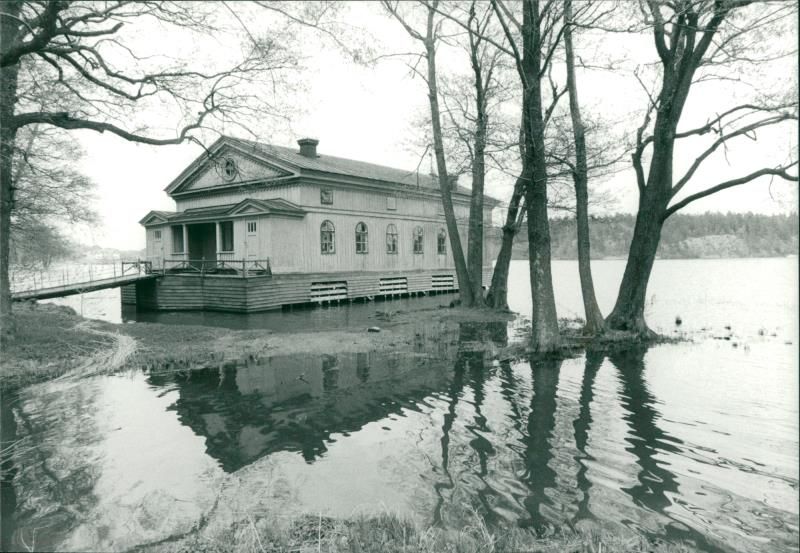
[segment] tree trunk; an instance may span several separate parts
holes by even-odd
[[[495,309],[508,310],[507,296],[509,271],[513,248],[513,243],[525,214],[520,212],[520,204],[522,200],[525,184],[530,179],[522,174],[517,181],[510,201],[505,224],[502,229],[503,233],[500,249],[496,260],[491,283],[486,299],[487,305]]]
[[[435,8],[428,8],[427,33],[425,41],[430,110],[435,153],[444,214],[452,253],[459,285],[459,291],[462,305],[471,307],[474,302],[473,284],[466,264],[452,202],[449,177],[448,176],[445,157],[438,99],[433,23]]]
[[[474,83],[476,107],[476,120],[474,140],[474,152],[472,162],[472,184],[469,223],[468,250],[467,263],[473,290],[473,299],[475,306],[485,306],[483,291],[483,267],[484,211],[485,156],[488,120],[486,90],[484,86],[483,67],[479,58],[478,46],[474,39],[472,28],[470,23],[470,58],[474,76]]]
[[[580,185],[576,182],[576,208],[578,264],[582,295],[586,322],[584,332],[590,335],[599,335],[605,331],[605,320],[597,303],[591,268],[590,239],[590,232],[588,216],[588,195],[585,181]]]
[[[644,315],[647,287],[658,247],[662,225],[661,218],[663,211],[656,205],[642,205],[638,211],[631,244],[625,270],[614,309],[606,321],[609,328],[633,332],[642,337],[649,338],[655,334],[646,326]]]
[[[475,153],[472,165],[472,185],[468,237],[468,251],[467,262],[473,293],[473,305],[477,307],[485,305],[482,289],[483,279],[483,256],[484,222],[483,208],[484,204],[485,154],[485,117],[478,113],[478,128],[476,132],[475,147]]]
[[[585,130],[582,121],[578,96],[572,37],[572,0],[564,0],[564,40],[570,110],[575,146],[575,167],[573,176],[576,198],[577,242],[579,272],[586,322],[584,331],[590,335],[603,334],[605,327],[604,319],[597,303],[591,270],[590,233],[588,215],[588,170],[587,166]]]
[[[9,265],[11,214],[13,207],[12,166],[16,129],[12,121],[16,102],[17,88],[18,64],[13,64],[0,69],[0,345],[7,343],[14,336],[14,328],[12,316],[12,306],[9,275]],[[15,41],[18,30],[17,16],[20,10],[20,4],[16,2],[8,2],[3,5],[7,16],[0,19],[0,51],[7,51],[10,45]]]
[[[536,182],[541,176],[537,175],[540,171],[534,170],[534,181],[527,195],[526,208],[528,223],[529,261],[532,303],[532,326],[531,347],[534,352],[553,352],[561,345],[552,283],[549,224],[547,216],[547,205],[546,182]]]
[[[617,330],[631,331],[645,338],[653,337],[655,333],[647,327],[644,316],[647,286],[657,252],[666,211],[671,197],[674,132],[677,123],[666,116],[659,114],[654,130],[653,154],[646,187],[641,192],[634,231],[625,270],[615,305],[606,322],[608,327]]]
[[[552,283],[550,237],[547,204],[547,182],[540,74],[541,62],[541,44],[538,0],[533,0],[523,4],[523,70],[528,84],[524,93],[524,108],[526,112],[526,154],[523,164],[530,169],[532,179],[526,190],[526,214],[528,221],[529,258],[532,305],[532,324],[531,349],[535,352],[553,352],[561,345]]]

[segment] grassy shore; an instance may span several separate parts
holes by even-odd
[[[0,369],[0,386],[4,389],[19,387],[54,378],[76,369],[98,354],[106,350],[113,345],[114,339],[106,334],[97,332],[93,323],[79,316],[71,308],[47,304],[39,304],[32,302],[14,304],[14,313],[15,337],[11,343],[3,347]]]

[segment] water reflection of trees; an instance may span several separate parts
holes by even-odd
[[[670,464],[657,458],[664,453],[678,455],[682,453],[683,441],[663,430],[657,423],[661,417],[656,407],[658,402],[650,392],[644,378],[646,347],[642,346],[610,353],[607,358],[617,369],[622,387],[621,403],[626,412],[625,419],[629,428],[629,435],[625,440],[631,445],[625,449],[636,457],[638,470],[636,485],[623,489],[631,498],[636,505],[672,518],[669,508],[672,504],[671,496],[679,496],[679,487],[677,476],[667,468]],[[650,531],[650,537],[666,538],[670,541],[694,542],[705,551],[711,552],[724,551],[720,547],[709,542],[703,534],[687,526],[683,520],[663,525],[657,532]]]
[[[485,351],[477,345],[489,342],[500,344],[507,344],[507,323],[461,323],[459,327],[458,350],[451,379],[447,389],[447,407],[443,418],[441,442],[441,470],[446,480],[435,483],[434,488],[437,499],[433,515],[434,524],[443,524],[443,509],[447,501],[447,494],[456,487],[450,465],[451,445],[451,434],[457,415],[457,408],[468,385],[472,391],[473,424],[467,424],[466,427],[471,436],[469,446],[476,455],[478,462],[474,474],[482,483],[481,488],[476,491],[479,510],[489,524],[495,517],[490,497],[496,493],[486,481],[488,474],[488,460],[495,452],[493,445],[483,434],[492,432],[482,411],[482,407],[486,397],[485,385],[491,369],[491,362],[487,361]]]
[[[525,448],[523,452],[525,471],[522,477],[527,484],[531,492],[523,501],[528,515],[519,521],[520,525],[532,529],[540,534],[545,534],[552,525],[542,508],[548,503],[547,490],[556,487],[556,473],[549,463],[553,459],[552,442],[557,402],[556,396],[562,359],[541,359],[531,358],[530,363],[533,381],[533,394],[530,401],[530,409],[527,421]]]
[[[100,476],[99,468],[93,459],[71,454],[76,450],[90,447],[101,439],[101,432],[97,425],[97,404],[91,400],[100,394],[94,385],[68,386],[51,390],[41,387],[31,387],[14,397],[13,404],[5,404],[3,412],[4,435],[13,430],[14,440],[22,440],[20,446],[12,451],[13,458],[4,461],[18,466],[21,470],[12,470],[13,481],[4,481],[3,486],[14,486],[14,504],[7,503],[12,497],[4,496],[2,551],[27,550],[41,550],[57,550],[59,545],[97,504],[94,488]],[[8,428],[9,423],[14,424],[14,428]]]
[[[173,407],[183,422],[206,438],[208,451],[229,472],[275,451],[297,451],[310,463],[325,454],[333,433],[352,433],[367,424],[424,404],[442,417],[430,462],[434,500],[433,522],[445,524],[465,508],[478,512],[490,526],[521,513],[517,524],[545,535],[559,525],[593,519],[591,466],[594,460],[591,443],[598,411],[607,408],[608,397],[598,403],[596,387],[605,357],[601,353],[587,352],[574,413],[567,431],[557,421],[559,379],[563,369],[561,359],[528,359],[530,379],[509,361],[496,362],[476,345],[506,340],[505,326],[461,325],[457,336],[419,335],[419,354],[352,354],[285,359],[275,358],[259,366],[190,372],[183,377],[152,377],[154,384],[175,385],[181,394]],[[670,516],[671,497],[678,493],[678,480],[660,456],[682,453],[682,443],[660,427],[657,402],[644,381],[645,348],[608,354],[620,384],[619,401],[627,431],[622,447],[635,458],[636,482],[620,489],[641,509]],[[697,532],[669,524],[658,529],[669,537],[699,541]],[[555,461],[574,439],[575,449],[568,454],[575,472]],[[578,498],[559,476],[564,470],[574,474]],[[512,469],[517,466],[515,484],[502,483]],[[569,502],[570,515],[563,512],[565,501]],[[434,357],[423,353],[432,349],[439,352]]]
[[[594,351],[587,351],[579,401],[579,413],[573,424],[575,444],[579,454],[574,457],[579,466],[576,476],[577,487],[581,493],[581,498],[578,504],[574,520],[591,519],[592,515],[589,505],[591,482],[587,477],[588,463],[594,459],[587,450],[589,434],[593,420],[591,411],[591,407],[594,395],[594,383],[598,372],[604,360],[604,354]]]
[[[644,358],[646,353],[646,347],[639,347],[613,352],[607,357],[617,369],[622,387],[621,403],[626,412],[624,418],[629,427],[629,435],[625,440],[631,445],[625,449],[635,455],[639,471],[637,477],[639,483],[632,487],[623,489],[633,500],[636,504],[657,512],[662,512],[672,504],[668,496],[678,491],[676,476],[655,459],[660,452],[681,453],[680,440],[669,435],[658,426],[659,414],[656,409],[656,399],[649,391],[643,376],[645,368]]]

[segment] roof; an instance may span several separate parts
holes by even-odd
[[[236,204],[194,208],[187,209],[181,212],[153,211],[149,212],[139,223],[145,225],[152,224],[151,220],[155,214],[157,219],[156,224],[194,222],[225,218],[247,216],[255,214],[264,215],[278,215],[292,217],[302,217],[306,211],[293,203],[283,199],[276,199],[260,200],[248,198]]]
[[[301,154],[297,149],[267,144],[256,141],[226,136],[222,136],[166,187],[165,191],[172,195],[179,193],[181,187],[198,168],[202,167],[209,157],[214,155],[227,145],[250,154],[266,163],[272,160],[283,169],[293,172],[295,176],[303,176],[307,172],[313,172],[338,175],[373,181],[379,183],[426,189],[438,193],[440,188],[438,176],[421,173],[415,170],[409,171],[356,160],[321,154],[311,157]],[[471,196],[471,190],[457,185],[454,192],[460,195]],[[485,199],[489,205],[497,205],[502,202],[485,194]],[[214,188],[210,187],[192,192],[205,192]]]
[[[270,157],[275,157],[300,169],[310,170],[355,177],[403,185],[430,189],[438,191],[440,187],[438,177],[434,175],[394,168],[356,160],[327,155],[319,154],[314,158],[301,155],[297,149],[261,143],[255,141],[225,136],[226,140],[236,143],[244,149],[249,149],[255,153]],[[461,194],[470,195],[472,190],[457,185],[455,191]],[[491,201],[500,202],[494,198],[484,196]]]

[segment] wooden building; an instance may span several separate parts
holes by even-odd
[[[317,153],[318,140],[301,138],[298,150],[223,136],[183,171],[165,190],[176,203],[175,212],[151,211],[140,221],[146,230],[146,257],[165,277],[123,290],[123,301],[154,309],[205,309],[239,311],[263,310],[290,304],[454,289],[458,286],[436,177]],[[465,252],[470,191],[453,184],[452,197]],[[497,201],[486,196],[484,218],[486,229]],[[486,244],[484,248],[485,277],[488,281],[493,255]]]

